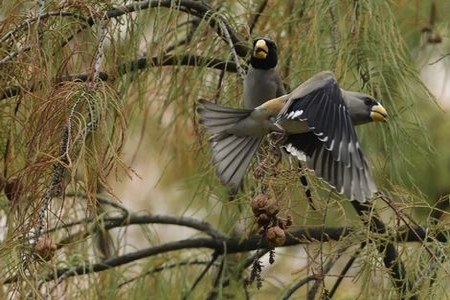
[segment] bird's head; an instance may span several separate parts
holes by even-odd
[[[342,91],[344,100],[349,110],[353,123],[353,124],[358,125],[371,122],[385,122],[387,117],[387,112],[383,106],[376,100],[373,97],[363,93],[346,91]]]
[[[250,64],[257,69],[267,69],[274,68],[277,64],[277,47],[274,41],[268,38],[258,38],[253,41],[252,55],[250,60]]]

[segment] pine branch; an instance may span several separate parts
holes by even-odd
[[[148,68],[162,66],[183,66],[204,67],[236,73],[238,68],[234,62],[213,58],[190,54],[186,54],[184,55],[167,55],[160,57],[156,56],[149,59],[144,57],[121,65],[118,69],[118,74],[123,75]],[[2,100],[17,96],[24,92],[31,92],[37,89],[36,87],[31,87],[9,86],[10,87],[0,88],[0,100]],[[84,73],[75,74],[56,78],[53,82],[60,83],[70,81],[80,81],[85,82],[91,80],[93,73],[89,72],[82,72]],[[105,72],[99,72],[98,75],[99,80],[106,81],[114,77]]]

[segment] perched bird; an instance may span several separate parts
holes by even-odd
[[[253,109],[238,109],[226,107],[201,99],[199,110],[200,121],[211,136],[213,162],[220,180],[233,191],[239,189],[248,167],[262,140],[269,132],[278,132],[286,134],[286,141],[283,146],[291,154],[301,159],[306,158],[308,167],[314,170],[316,174],[351,200],[366,202],[377,191],[371,175],[366,160],[360,147],[354,126],[374,121],[385,121],[388,112],[372,97],[362,93],[347,91],[340,88],[333,73],[328,70],[317,74],[299,86],[291,93],[272,99]]]
[[[278,50],[275,42],[268,38],[256,38],[253,42],[252,54],[250,60],[249,68],[244,83],[244,104],[245,108],[254,108],[269,100],[287,94],[277,67],[278,59]],[[300,179],[301,184],[305,187],[305,194],[311,206],[315,211],[315,206],[312,199],[310,190],[308,187],[308,181],[305,175],[301,174]]]
[[[278,56],[276,43],[268,38],[258,38],[254,40],[253,45],[252,54],[250,59],[250,63],[244,83],[244,107],[251,109],[261,105],[268,100],[284,95],[286,92],[282,81],[277,69]]]

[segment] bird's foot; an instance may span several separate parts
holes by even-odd
[[[282,131],[284,132],[274,132],[270,133],[269,138],[271,147],[275,147],[277,148],[285,144],[287,140],[287,136],[286,132]]]

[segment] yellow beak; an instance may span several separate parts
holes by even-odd
[[[387,112],[384,107],[380,104],[379,104],[372,107],[370,115],[371,119],[376,122],[385,122],[387,117]]]
[[[267,57],[269,49],[266,43],[263,39],[261,39],[256,42],[253,53],[253,56],[259,59],[264,59]]]

